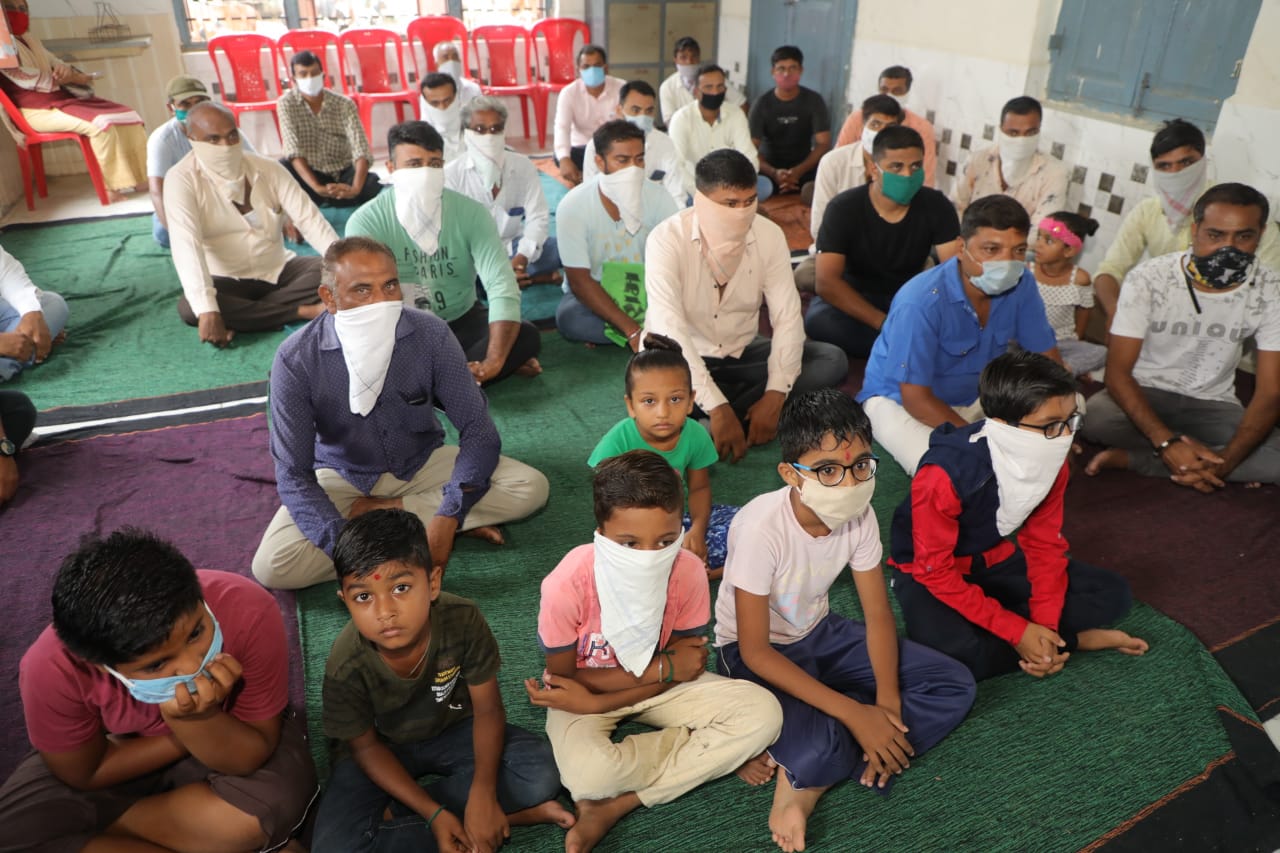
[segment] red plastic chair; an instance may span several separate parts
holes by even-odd
[[[291,59],[298,53],[309,50],[321,58],[325,71],[326,86],[345,93],[349,90],[343,70],[342,52],[337,34],[330,31],[315,29],[288,30],[277,39],[283,68],[288,70]]]
[[[381,28],[350,29],[338,36],[344,63],[344,77],[349,74],[351,82],[350,94],[356,101],[367,136],[372,139],[372,112],[375,105],[381,103],[391,103],[395,105],[398,122],[405,120],[404,107],[408,105],[416,119],[419,115],[419,93],[411,88],[405,65],[403,39],[393,31]],[[387,60],[387,47],[393,47],[396,64],[396,77],[393,82]]]
[[[7,94],[0,90],[0,102],[12,123],[25,138],[23,142],[16,145],[22,172],[26,205],[29,211],[34,210],[33,177],[36,190],[41,198],[47,197],[48,193],[44,166],[42,144],[67,140],[78,141],[89,175],[102,205],[108,206],[110,201],[102,172],[93,150],[88,136],[71,132],[42,133],[34,130]]]
[[[537,22],[530,29],[536,55],[536,66],[540,84],[550,92],[558,92],[579,77],[576,58],[577,50],[590,42],[590,30],[587,24],[580,20],[568,18],[549,18]]]
[[[253,32],[214,36],[208,43],[208,52],[215,69],[224,105],[233,112],[238,124],[242,113],[264,111],[269,112],[279,135],[279,122],[275,103],[282,93],[281,78],[282,67],[276,42],[266,36]],[[229,89],[224,80],[219,53],[230,68],[234,86]],[[264,74],[264,58],[269,61],[269,74]]]
[[[538,83],[531,69],[533,60],[530,34],[524,27],[513,25],[490,25],[477,27],[472,33],[483,89],[486,94],[501,96],[516,96],[520,98],[525,137],[529,137],[528,99],[532,99],[540,146],[545,146],[546,132],[547,91]]]
[[[419,81],[427,74],[439,70],[434,54],[434,47],[441,42],[454,42],[458,44],[463,66],[463,76],[471,76],[469,37],[465,24],[457,18],[445,15],[420,17],[408,23],[406,35]],[[424,63],[418,64],[419,51],[425,59]]]

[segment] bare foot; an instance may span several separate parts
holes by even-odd
[[[798,790],[793,788],[785,773],[779,772],[777,776],[774,798],[769,818],[769,825],[773,841],[786,853],[806,850],[805,835],[807,820],[826,788],[810,788]]]
[[[108,189],[107,193],[108,199],[110,203],[117,203],[123,201],[127,198],[128,194],[126,191]]]
[[[500,529],[495,526],[484,526],[463,531],[458,535],[481,539],[495,545],[501,545],[505,544],[505,539]]]
[[[1077,633],[1077,645],[1079,650],[1088,651],[1114,649],[1126,655],[1139,656],[1145,653],[1149,648],[1149,644],[1144,640],[1130,635],[1117,629],[1090,629]]]
[[[318,316],[327,310],[323,302],[319,302],[309,305],[299,306],[297,310],[298,314],[300,320],[308,321]]]
[[[1249,489],[1256,489],[1262,486],[1262,482],[1249,482],[1244,484],[1244,488]]]
[[[65,329],[52,339],[51,346],[56,347],[66,342],[67,337],[67,332]]]
[[[1101,471],[1107,469],[1124,469],[1128,467],[1129,461],[1128,451],[1114,448],[1109,448],[1103,450],[1093,457],[1085,468],[1085,473],[1090,476],[1095,476]]]
[[[543,368],[537,358],[531,358],[515,370],[516,374],[527,377],[537,376],[543,372]]]
[[[536,806],[506,815],[511,825],[528,825],[552,823],[566,830],[571,828],[576,822],[576,816],[556,800],[550,800]]]
[[[595,846],[620,819],[641,804],[637,795],[632,791],[617,797],[603,800],[581,800],[576,803],[578,811],[576,823],[570,828],[566,837],[565,848],[566,853],[589,853]]]
[[[766,751],[748,761],[735,771],[737,776],[749,785],[756,786],[762,785],[772,779],[776,771],[777,764]],[[721,574],[724,569],[720,569]]]
[[[713,568],[707,567],[707,577],[708,581],[712,581],[722,579],[724,572],[724,568],[722,567]]]

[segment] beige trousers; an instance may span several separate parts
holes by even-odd
[[[934,428],[917,420],[898,403],[888,397],[876,396],[866,400],[862,405],[872,425],[874,439],[889,452],[910,476],[914,476],[920,460],[928,449],[929,438]],[[973,423],[985,417],[978,401],[969,405],[952,407],[967,422]]]
[[[335,579],[333,564],[328,555],[311,543],[295,524],[287,508],[282,506],[271,521],[253,558],[252,572],[265,587],[276,589],[296,589]],[[549,486],[545,475],[530,466],[506,457],[501,457],[490,479],[490,488],[483,498],[471,508],[459,529],[463,531],[522,519],[544,506],[548,498]],[[383,473],[368,496],[383,498],[402,498],[405,508],[429,524],[443,500],[443,488],[451,477],[458,451],[457,445],[443,445],[434,452],[409,482]],[[316,480],[342,515],[348,516],[353,503],[364,494],[331,469],[317,469]]]
[[[581,715],[549,708],[546,727],[562,780],[575,801],[607,799],[633,790],[647,808],[673,800],[699,785],[733,771],[774,743],[782,727],[782,709],[771,692],[753,683],[705,672],[694,681],[680,684],[653,698],[606,713]],[[610,735],[627,718],[656,729],[613,742]]]
[[[88,122],[58,110],[46,109],[21,109],[23,115],[34,130],[51,133],[70,132],[88,136],[108,188],[115,191],[124,191],[147,183],[146,168],[146,155],[147,135],[143,125],[113,125],[104,132]]]

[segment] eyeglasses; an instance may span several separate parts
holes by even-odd
[[[1055,421],[1044,425],[1028,424],[1020,422],[1008,422],[1011,426],[1042,431],[1046,439],[1055,439],[1066,433],[1075,434],[1083,423],[1084,415],[1077,411],[1063,421]]]
[[[867,455],[855,460],[853,464],[847,466],[836,463],[830,463],[815,467],[806,466],[799,463],[789,463],[798,470],[814,473],[819,483],[829,487],[841,485],[847,472],[852,472],[855,480],[859,482],[865,482],[871,480],[875,476],[879,459],[873,455]]]
[[[495,124],[490,126],[480,125],[470,126],[468,129],[477,134],[482,135],[497,135],[505,133],[505,124]]]

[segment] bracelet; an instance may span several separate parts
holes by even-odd
[[[668,659],[668,671],[666,676],[663,680],[664,683],[670,683],[674,681],[674,666],[673,662],[670,658],[674,653],[674,651],[664,650],[660,653]]]
[[[428,820],[426,826],[429,827],[436,817],[444,810],[444,806],[440,805]]]
[[[662,683],[662,665],[665,655],[660,652],[657,662],[657,671],[658,683]]]
[[[1165,450],[1182,439],[1183,435],[1179,433],[1173,433],[1170,437],[1160,444],[1155,446],[1152,452],[1152,456],[1159,458]]]
[[[635,331],[628,335],[626,339],[629,341],[635,338],[640,335],[643,331],[643,327],[638,327]]]

